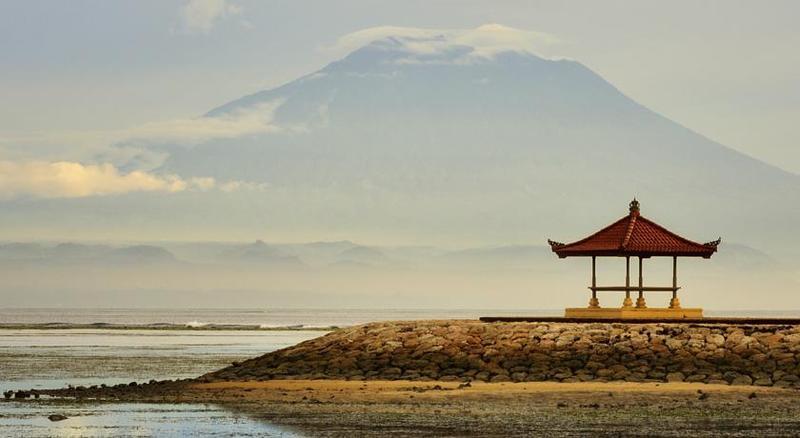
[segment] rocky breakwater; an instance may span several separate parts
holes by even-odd
[[[712,325],[672,323],[653,324],[593,323],[486,323],[475,321],[410,321],[373,323],[335,331],[319,338],[239,363],[201,377],[200,381],[293,379],[405,380],[480,381],[500,382],[543,381],[577,382],[582,381],[616,381],[701,382],[740,385],[756,385],[800,388],[800,326],[778,325]]]

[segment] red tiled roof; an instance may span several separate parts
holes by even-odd
[[[702,244],[691,241],[676,234],[640,215],[638,202],[634,199],[630,206],[630,214],[589,236],[573,243],[565,244],[548,240],[553,251],[561,258],[572,256],[693,256],[708,258],[716,251],[720,240]]]

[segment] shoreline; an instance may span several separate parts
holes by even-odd
[[[631,397],[666,396],[690,396],[694,398],[703,393],[753,398],[763,395],[786,397],[797,402],[800,409],[800,390],[792,388],[714,384],[695,382],[627,382],[623,381],[567,382],[483,382],[479,381],[465,382],[442,381],[382,380],[356,381],[352,380],[296,379],[256,381],[232,381],[202,382],[195,379],[180,379],[115,385],[111,386],[72,387],[55,389],[19,390],[31,394],[25,397],[12,397],[5,400],[39,401],[68,399],[83,402],[111,401],[120,402],[217,403],[240,402],[244,401],[284,403],[318,403],[311,396],[339,394],[328,399],[327,403],[405,403],[411,400],[415,403],[440,401],[445,398],[485,401],[488,395],[493,403],[516,397],[530,397],[532,401],[543,396],[556,396],[560,394],[574,394],[611,396],[624,394]]]

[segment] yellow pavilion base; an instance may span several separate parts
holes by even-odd
[[[695,319],[703,317],[702,308],[633,308],[567,308],[565,312],[565,317],[570,318],[588,318],[611,319]]]

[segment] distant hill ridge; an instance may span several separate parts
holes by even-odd
[[[360,266],[407,267],[409,263],[416,261],[421,265],[439,265],[470,266],[479,265],[500,267],[504,266],[534,269],[541,266],[558,266],[558,261],[547,246],[539,245],[512,245],[470,248],[451,250],[429,247],[422,251],[415,247],[371,246],[358,244],[350,241],[334,242],[316,242],[292,244],[269,244],[260,239],[250,243],[166,243],[162,245],[146,244],[124,245],[104,245],[67,242],[52,244],[25,242],[0,243],[0,260],[80,262],[115,261],[140,262],[182,262],[257,263],[295,265],[305,265],[309,261],[320,267],[333,263],[345,266]],[[715,256],[715,260],[721,260],[722,266],[740,269],[772,268],[782,265],[772,257],[760,251],[742,244],[726,243],[723,250]],[[211,260],[204,258],[206,254],[213,254]],[[182,254],[176,257],[175,252]]]

